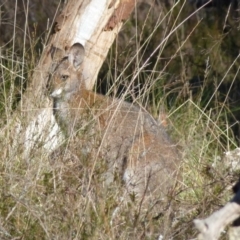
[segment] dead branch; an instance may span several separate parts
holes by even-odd
[[[235,195],[234,198],[221,209],[213,213],[212,215],[207,218],[202,220],[198,219],[194,220],[194,223],[196,227],[200,232],[199,236],[198,234],[198,239],[205,240],[210,240],[208,239],[214,240],[218,239],[221,233],[224,229],[227,226],[240,217],[240,188],[238,188],[238,190]],[[239,237],[235,239],[240,239],[240,235]]]

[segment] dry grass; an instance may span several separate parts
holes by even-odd
[[[201,21],[194,20],[195,25],[190,30],[186,30],[188,23],[184,23],[187,18],[183,17],[187,10],[180,3],[169,9],[164,5],[158,5],[153,8],[139,8],[135,16],[125,24],[124,28],[104,65],[100,76],[104,76],[100,91],[140,104],[155,116],[166,114],[168,129],[178,146],[183,159],[182,182],[182,189],[174,201],[177,209],[175,216],[168,216],[167,211],[163,217],[154,220],[134,201],[134,196],[130,196],[129,201],[121,201],[127,193],[120,178],[116,178],[107,188],[102,180],[106,167],[101,160],[94,167],[88,156],[81,156],[80,161],[68,152],[62,153],[51,162],[43,150],[41,141],[33,148],[28,158],[23,157],[24,143],[13,141],[17,134],[11,130],[12,115],[19,100],[18,95],[25,90],[25,79],[29,77],[31,70],[26,64],[31,65],[36,60],[26,59],[26,50],[21,57],[16,58],[14,48],[1,51],[0,67],[1,75],[1,86],[0,109],[1,113],[0,156],[0,239],[157,239],[161,234],[178,239],[189,239],[197,236],[192,223],[193,218],[202,218],[217,209],[230,198],[230,191],[226,190],[232,182],[232,178],[221,163],[223,152],[236,147],[234,133],[228,123],[228,117],[231,113],[226,96],[223,102],[216,91],[210,92],[208,83],[210,78],[217,90],[236,64],[238,56],[228,64],[225,59],[220,59],[221,50],[211,55],[213,65],[207,64],[208,56],[205,56],[206,64],[203,69],[205,82],[195,91],[189,83],[189,76],[194,76],[195,66],[190,64],[192,54],[187,46],[192,45],[190,40],[199,29]],[[217,57],[221,60],[221,66],[225,69],[223,75],[216,74]],[[212,53],[216,49],[204,49]],[[215,80],[222,75],[220,81]],[[18,114],[19,119],[24,122]]]

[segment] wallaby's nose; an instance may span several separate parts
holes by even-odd
[[[60,96],[62,92],[62,88],[60,88],[58,89],[53,91],[50,95],[52,98],[56,98]]]

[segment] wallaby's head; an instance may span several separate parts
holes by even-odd
[[[71,94],[77,92],[80,87],[84,87],[84,83],[79,81],[81,81],[81,73],[78,69],[83,61],[85,51],[83,46],[79,43],[75,43],[68,51],[64,51],[58,48],[52,47],[51,51],[51,55],[53,62],[52,66],[53,66],[52,76],[51,76],[49,84],[50,87],[51,97],[56,98],[67,98],[71,96]]]

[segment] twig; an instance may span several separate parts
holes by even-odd
[[[200,232],[199,236],[198,234],[198,239],[205,240],[216,240],[220,237],[221,232],[227,225],[231,223],[235,220],[240,217],[240,190],[239,188],[234,198],[221,209],[213,213],[212,215],[205,219],[201,220],[197,219],[193,221],[196,227]]]

